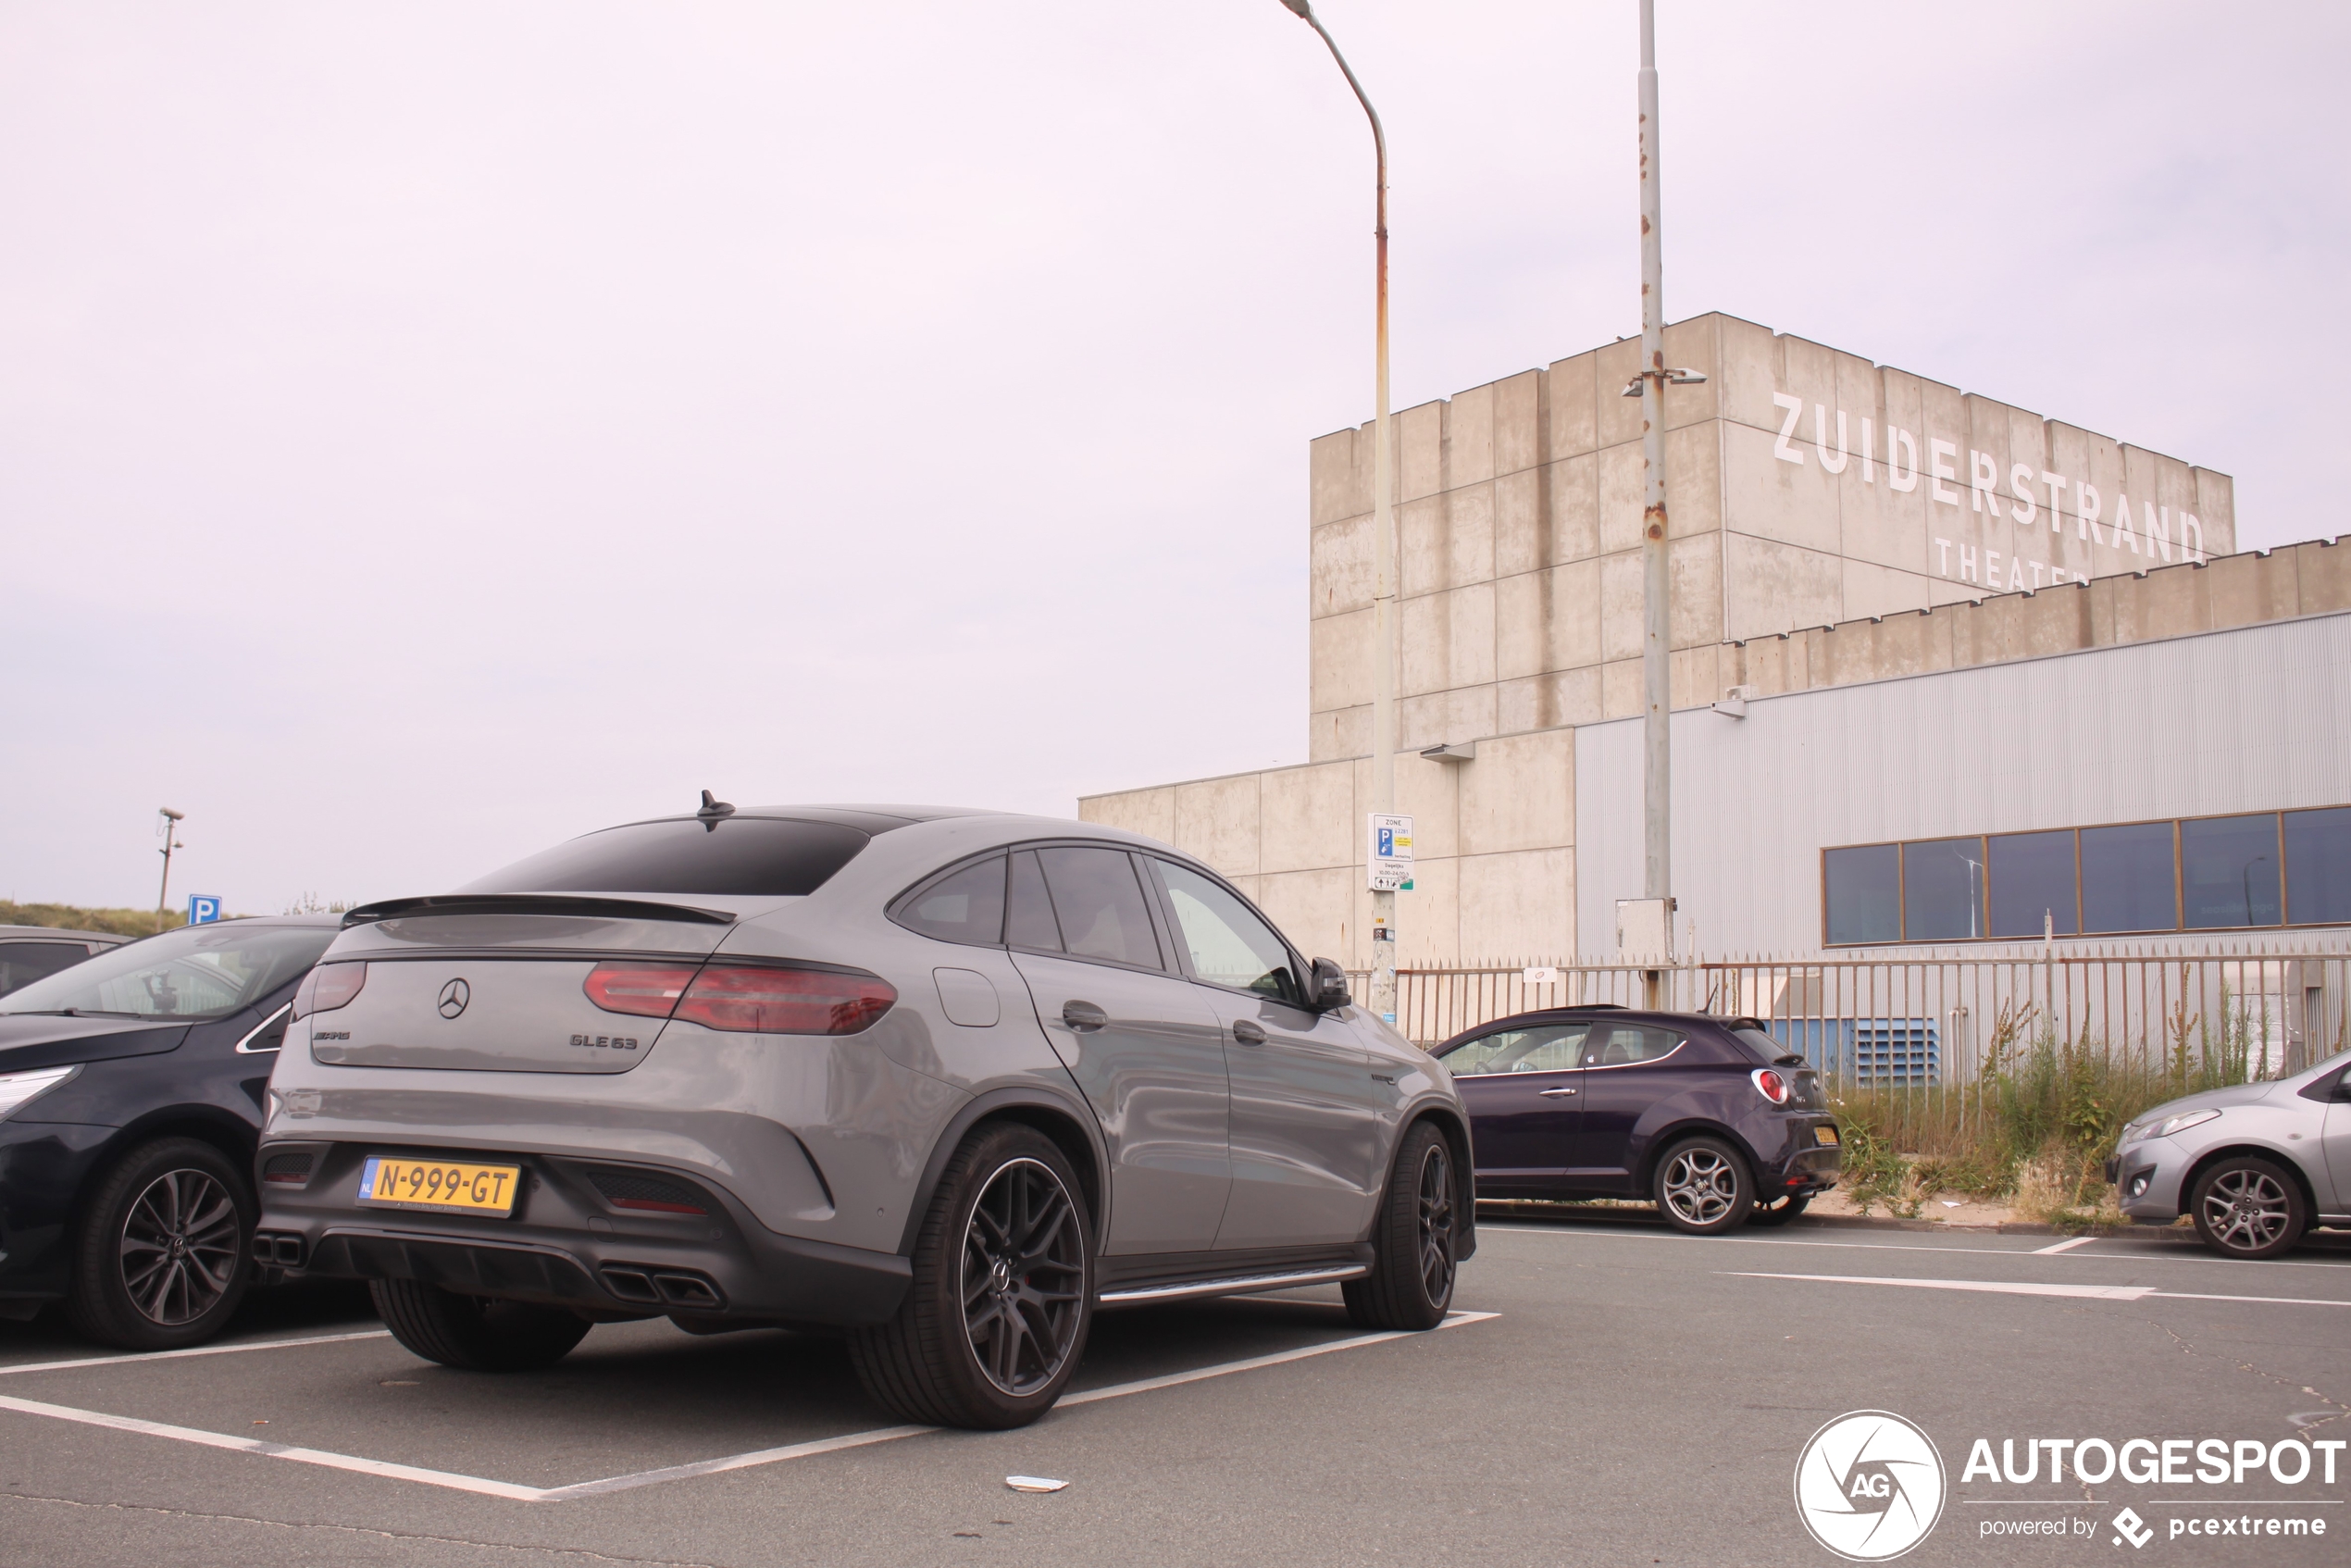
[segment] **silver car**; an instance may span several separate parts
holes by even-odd
[[[2170,1224],[2187,1212],[2207,1246],[2227,1257],[2269,1258],[2295,1247],[2312,1226],[2351,1227],[2351,1052],[2344,1052],[2290,1077],[2195,1093],[2156,1107],[2125,1126],[2106,1171],[2125,1213],[2143,1225]]]
[[[1432,1328],[1449,1311],[1456,1263],[1474,1250],[1468,1121],[1446,1070],[1351,1002],[1338,964],[1305,960],[1228,882],[1160,842],[1089,824],[925,807],[737,809],[705,796],[700,812],[591,833],[452,893],[359,908],[303,988],[269,1089],[256,1258],[280,1276],[364,1277],[400,1342],[428,1360],[486,1371],[546,1365],[571,1350],[591,1324],[665,1315],[695,1333],[770,1325],[841,1328],[871,1394],[908,1420],[980,1427],[1020,1425],[1051,1406],[1075,1369],[1095,1309],[1337,1282],[1357,1322],[1385,1328]]]

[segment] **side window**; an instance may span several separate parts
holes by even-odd
[[[896,915],[899,923],[924,935],[952,942],[992,945],[1002,940],[1005,907],[1006,857],[998,855],[956,871],[920,890]]]
[[[1287,947],[1256,914],[1225,888],[1179,865],[1155,860],[1151,862],[1165,884],[1181,937],[1199,979],[1292,1002],[1300,1002],[1304,991],[1290,971]]]
[[[1152,968],[1164,967],[1133,860],[1125,851],[1106,848],[1059,847],[1036,851],[1066,952],[1076,957],[1099,959]]]
[[[89,948],[81,942],[26,941],[0,944],[0,996],[83,961],[91,955]]]
[[[263,1023],[238,1043],[235,1049],[239,1053],[253,1054],[271,1052],[281,1049],[291,1017],[291,1005],[280,1005]]]
[[[1011,855],[1004,939],[1010,946],[1055,952],[1064,951],[1061,936],[1035,851],[1020,851]]]
[[[1568,1070],[1576,1067],[1586,1031],[1584,1025],[1552,1025],[1494,1033],[1464,1043],[1441,1059],[1455,1076]]]
[[[1672,1052],[1684,1038],[1677,1033],[1654,1027],[1617,1024],[1603,1024],[1593,1026],[1585,1044],[1584,1065],[1602,1067],[1626,1065],[1658,1060]]]

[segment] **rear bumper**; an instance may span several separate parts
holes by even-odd
[[[778,1235],[764,1226],[737,1198],[703,1176],[657,1167],[479,1151],[464,1157],[519,1164],[525,1173],[513,1215],[493,1217],[361,1207],[355,1199],[362,1160],[383,1144],[266,1143],[259,1153],[265,1169],[274,1153],[309,1151],[316,1157],[309,1179],[300,1188],[264,1182],[255,1252],[268,1278],[413,1279],[468,1294],[566,1306],[590,1314],[642,1315],[680,1313],[702,1316],[851,1325],[886,1321],[895,1312],[911,1278],[904,1257]],[[707,1212],[700,1214],[630,1212],[605,1200],[590,1172],[630,1169],[692,1190]]]
[[[1759,1162],[1757,1176],[1760,1201],[1782,1194],[1810,1194],[1834,1188],[1841,1173],[1842,1143],[1821,1145],[1814,1128],[1824,1126],[1835,1128],[1833,1117],[1810,1115],[1789,1122],[1785,1139],[1777,1151],[1767,1151]]]

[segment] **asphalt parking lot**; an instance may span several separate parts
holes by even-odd
[[[838,1343],[772,1331],[695,1338],[661,1323],[603,1326],[549,1373],[490,1378],[417,1363],[373,1325],[363,1293],[317,1288],[255,1300],[235,1334],[209,1352],[127,1359],[96,1353],[42,1325],[0,1326],[0,1553],[8,1562],[228,1564],[825,1563],[1828,1563],[1791,1501],[1793,1463],[1814,1429],[1848,1410],[1895,1411],[1931,1434],[1949,1477],[1941,1522],[1906,1562],[2155,1558],[2172,1562],[2339,1562],[2351,1524],[2351,1462],[2299,1485],[2038,1485],[1960,1480],[1973,1438],[2106,1437],[2351,1438],[2351,1244],[2333,1237],[2274,1264],[2229,1263],[2179,1243],[1813,1228],[1690,1240],[1645,1222],[1494,1220],[1462,1277],[1453,1323],[1429,1336],[1367,1336],[1349,1326],[1331,1292],[1126,1312],[1100,1317],[1076,1396],[1030,1430],[988,1435],[898,1427],[864,1400]],[[2208,1543],[2168,1536],[2171,1519],[2222,1511],[2327,1519],[2327,1536]],[[1987,1519],[2085,1520],[2062,1539],[1987,1535]],[[2107,1524],[2126,1504],[2156,1533],[2121,1550]],[[1051,1496],[1008,1490],[1010,1474],[1068,1480]]]

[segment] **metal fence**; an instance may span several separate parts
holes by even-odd
[[[1913,952],[1847,958],[1689,959],[1662,970],[1664,1007],[1758,1018],[1840,1086],[1932,1089],[1983,1083],[2055,1052],[2147,1086],[2242,1082],[2289,1075],[2351,1044],[2351,947],[2179,943],[2108,947],[2039,945],[1947,955]],[[1519,1012],[1583,1003],[1644,1006],[1648,969],[1634,964],[1531,963],[1399,971],[1399,1028],[1425,1048],[1472,1027]],[[1368,994],[1368,975],[1356,975],[1356,994]]]

